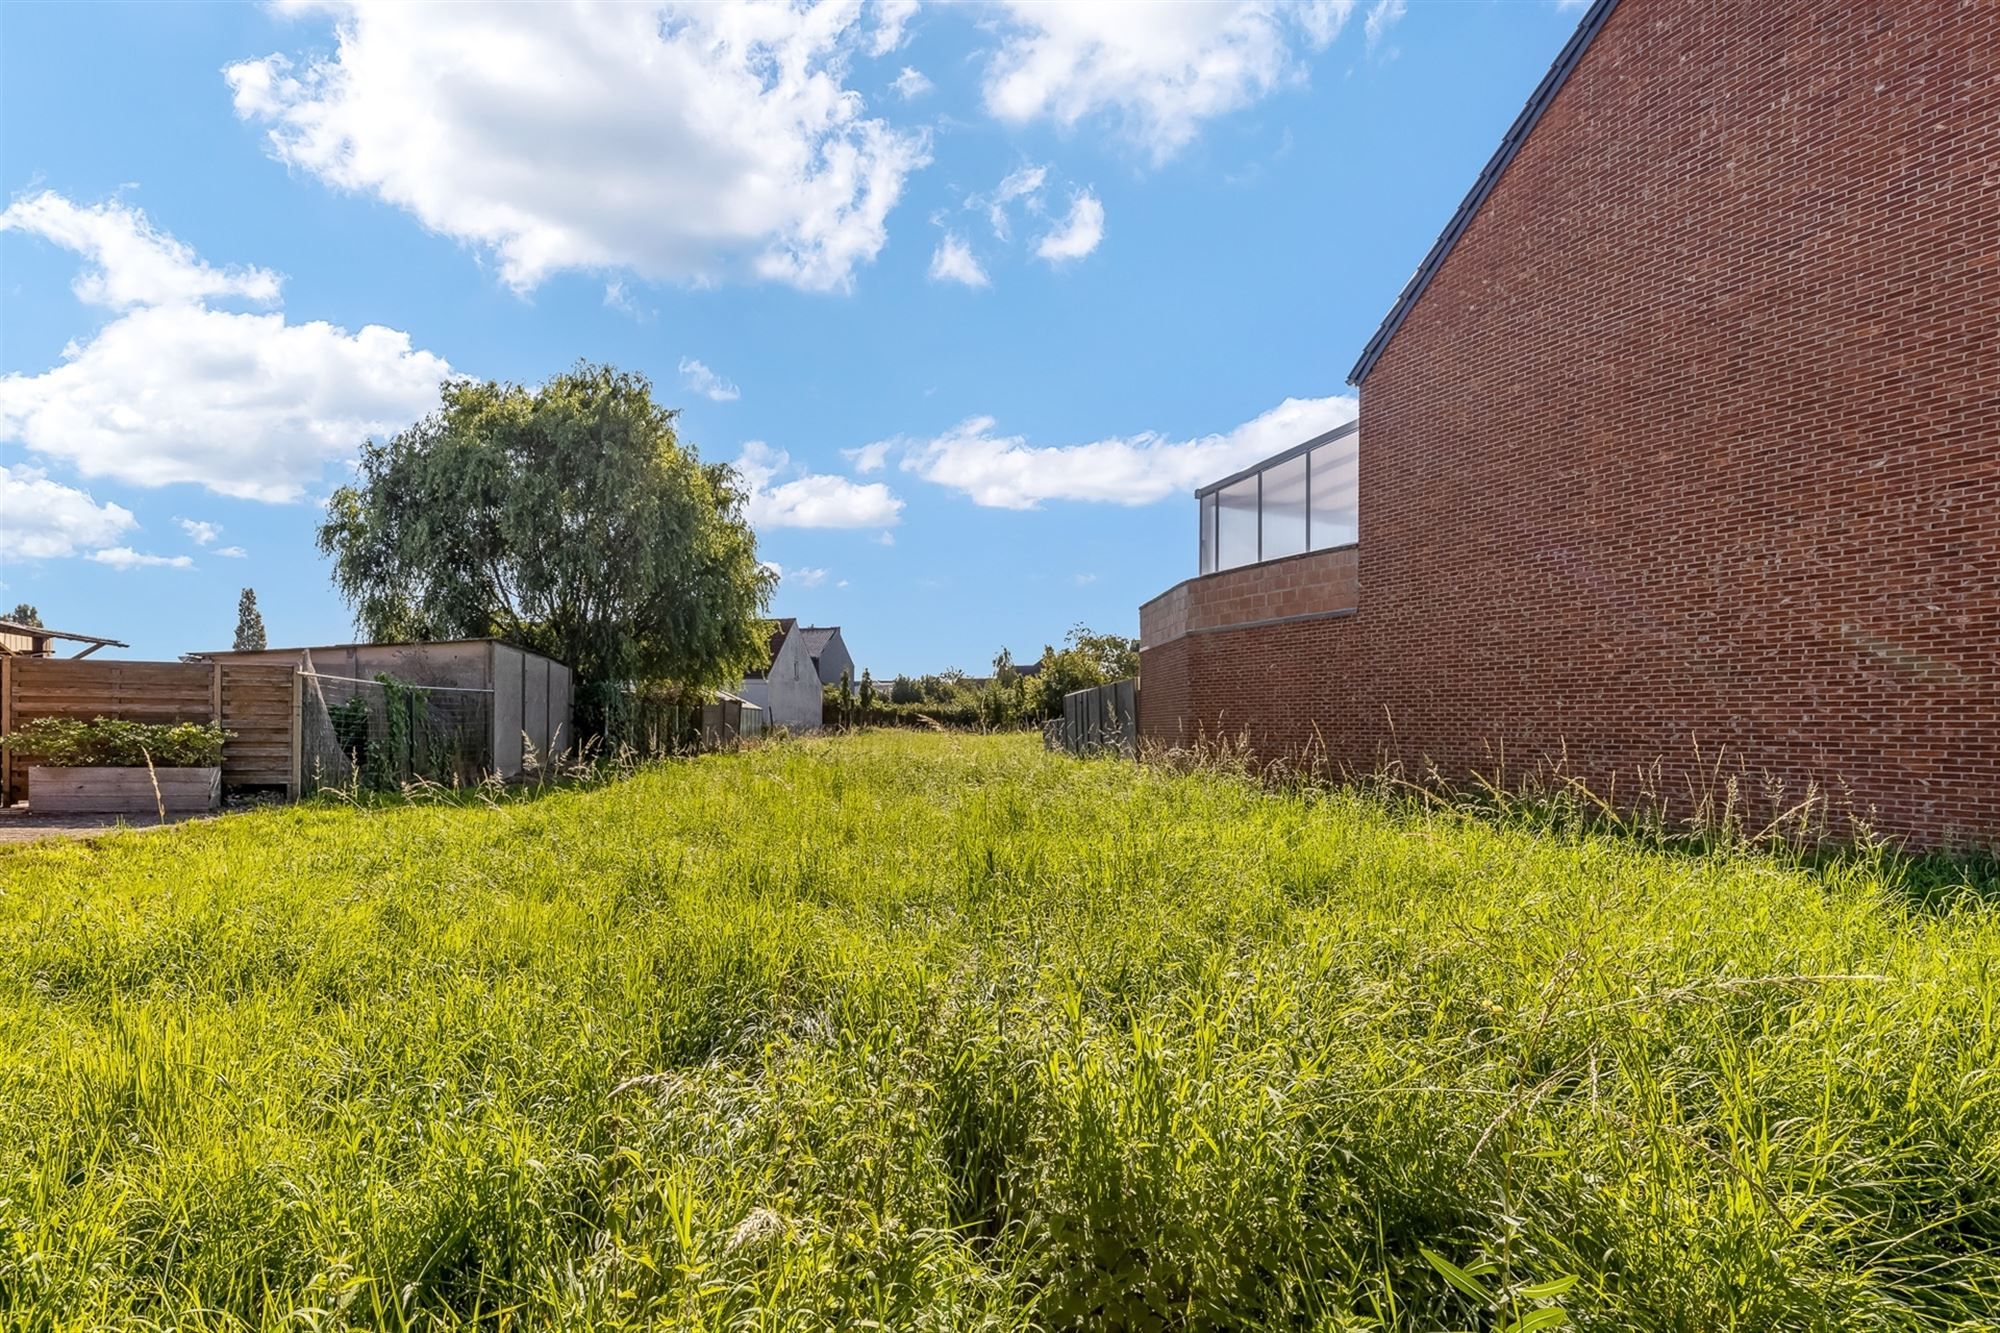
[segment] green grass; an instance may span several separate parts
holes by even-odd
[[[2000,924],[1977,896],[1904,893],[1879,857],[1805,867],[1747,851],[1703,854],[1342,794],[1267,794],[1229,776],[1046,757],[1032,739],[877,733],[655,767],[628,780],[489,808],[301,806],[164,831],[0,853],[0,1328],[410,1327],[1363,1328],[1817,1329],[1989,1328],[2000,1303]]]

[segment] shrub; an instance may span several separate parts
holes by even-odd
[[[151,724],[99,716],[88,721],[70,718],[39,718],[22,725],[0,742],[17,753],[47,767],[140,767],[150,762],[155,767],[219,767],[224,743],[231,736],[215,724]]]

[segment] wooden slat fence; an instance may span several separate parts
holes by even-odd
[[[1045,730],[1045,744],[1081,756],[1108,752],[1137,755],[1139,692],[1137,679],[1126,679],[1064,695],[1062,717],[1050,719]]]
[[[111,661],[0,657],[0,735],[39,717],[114,717],[147,723],[218,722],[235,736],[224,747],[223,780],[227,786],[281,786],[296,789],[297,712],[293,666],[254,664]],[[0,805],[25,796],[25,767],[8,752],[0,750]]]

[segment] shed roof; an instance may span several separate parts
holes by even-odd
[[[1347,378],[1349,385],[1360,385],[1492,190],[1617,4],[1617,0],[1595,0],[1591,6],[1472,187],[1363,350]]]
[[[431,640],[355,641],[327,644],[267,647],[263,649],[202,650],[189,656],[207,659],[266,656],[307,652],[336,652],[359,648],[428,648],[486,644],[505,646],[529,656],[541,657],[565,666],[569,665],[497,636]]]
[[[6,619],[0,619],[0,632],[45,640],[55,639],[86,644],[86,654],[102,647],[130,647],[125,641],[58,630],[40,625],[31,625]],[[0,653],[6,652],[5,648],[0,648]]]

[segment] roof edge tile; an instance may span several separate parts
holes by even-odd
[[[1347,384],[1359,387],[1483,203],[1616,6],[1619,0],[1595,0],[1462,202],[1361,353],[1347,377]]]

